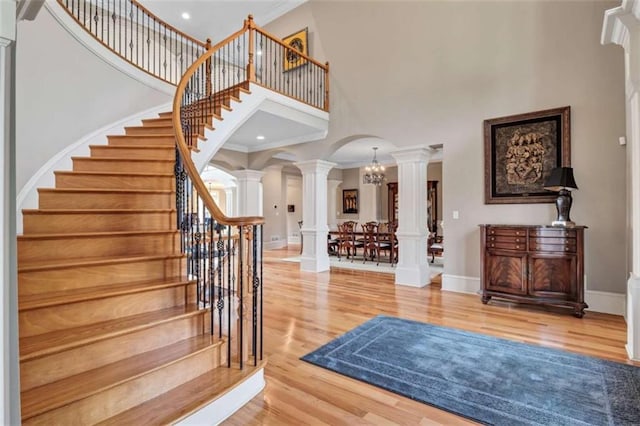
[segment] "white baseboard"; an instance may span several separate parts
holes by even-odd
[[[263,242],[263,249],[266,250],[271,250],[276,249],[283,248],[287,246],[287,242],[284,240],[279,240],[275,241]]]
[[[265,385],[264,374],[264,369],[260,369],[249,378],[224,395],[198,411],[184,419],[176,423],[176,425],[184,426],[191,425],[195,426],[210,425],[217,425],[229,417],[253,398],[262,391]]]
[[[626,298],[625,294],[590,290],[585,290],[585,301],[589,306],[588,311],[598,312],[616,315],[625,316],[626,306]]]
[[[624,316],[626,307],[626,296],[623,294],[599,291],[585,290],[585,301],[589,306],[588,311],[605,313]],[[480,279],[476,277],[459,276],[447,274],[442,274],[442,290],[471,294],[479,294],[480,290]]]
[[[478,294],[480,291],[480,279],[476,277],[456,276],[458,275],[442,274],[442,290],[447,291],[457,292],[471,294]]]
[[[301,244],[301,241],[300,236],[289,236],[287,240],[288,244]]]

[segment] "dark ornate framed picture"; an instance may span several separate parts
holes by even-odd
[[[557,193],[544,190],[543,185],[553,168],[571,165],[570,140],[570,106],[492,119],[484,120],[485,204],[530,203],[553,203],[557,197]]]
[[[286,72],[297,68],[306,64],[309,61],[297,53],[302,53],[307,56],[309,55],[308,44],[308,28],[305,28],[282,39],[283,43],[288,47],[284,47],[283,58],[283,71]]]
[[[343,214],[358,214],[358,189],[344,189],[343,192]]]

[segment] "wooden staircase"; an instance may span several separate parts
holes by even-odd
[[[209,311],[196,305],[196,284],[188,278],[185,256],[181,251],[181,234],[177,227],[174,167],[176,142],[170,113],[166,112],[157,118],[144,120],[141,126],[127,127],[125,135],[108,137],[108,145],[91,146],[91,157],[73,157],[73,171],[57,171],[55,189],[39,189],[39,209],[23,210],[24,234],[18,237],[19,324],[22,419],[24,424],[166,424],[181,419],[220,396],[254,371],[252,367],[226,368],[225,338],[211,336]],[[199,140],[204,140],[204,128],[213,129],[213,122],[248,90],[248,86],[238,86],[216,96],[216,107],[197,132]]]

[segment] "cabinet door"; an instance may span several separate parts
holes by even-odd
[[[553,298],[565,300],[574,300],[577,296],[577,256],[569,254],[530,254],[529,261],[529,294],[538,297]]]
[[[526,278],[527,255],[522,253],[514,253],[494,251],[487,251],[485,257],[486,266],[485,269],[485,284],[486,290],[514,294],[524,295],[527,293]]]

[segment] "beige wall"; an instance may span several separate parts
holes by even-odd
[[[263,209],[265,221],[263,232],[263,240],[265,243],[278,242],[286,239],[287,232],[286,227],[286,190],[281,167],[270,167],[264,170],[265,173],[262,179],[263,189]]]
[[[302,198],[302,180],[301,176],[289,175],[285,175],[286,193],[286,201],[287,205],[291,204],[294,205],[294,212],[286,212],[286,217],[287,237],[296,242],[300,242],[300,229],[298,222],[302,220],[303,211]]]
[[[302,25],[308,25],[315,45],[323,49],[310,52],[331,62],[331,117],[329,133],[325,143],[314,143],[298,151],[300,159],[326,158],[335,143],[354,134],[375,135],[400,147],[444,143],[443,194],[447,260],[445,274],[476,278],[480,275],[479,235],[478,223],[548,224],[556,217],[553,204],[484,205],[483,124],[485,119],[568,105],[572,108],[572,161],[579,190],[574,193],[573,220],[587,226],[585,267],[588,289],[624,293],[626,277],[625,254],[625,148],[618,145],[617,138],[625,133],[623,51],[614,45],[602,46],[599,42],[604,10],[617,6],[619,2],[537,1],[533,2],[471,1],[376,2],[352,1],[330,2],[313,0],[268,26],[270,31],[284,36]],[[459,211],[460,219],[452,220],[453,210]],[[342,187],[359,187],[345,180]]]

